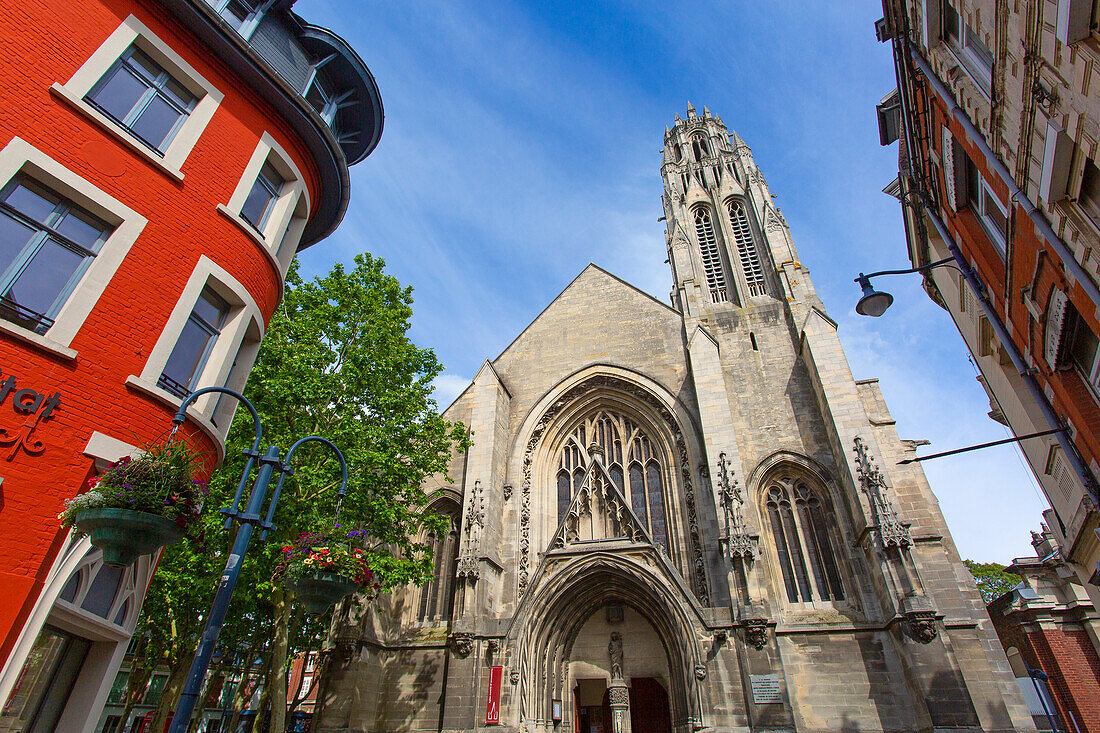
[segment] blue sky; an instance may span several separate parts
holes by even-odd
[[[299,0],[294,9],[307,19],[338,31],[358,50],[378,80],[387,116],[380,146],[352,171],[352,203],[339,231],[303,256],[304,272],[317,274],[363,250],[385,258],[390,271],[415,290],[413,339],[434,349],[448,369],[436,384],[441,408],[463,389],[484,359],[495,357],[590,260],[667,302],[670,285],[661,223],[659,159],[663,131],[690,101],[717,114],[749,144],[792,230],[797,248],[839,330],[856,378],[878,377],[902,438],[930,439],[936,451],[1002,438],[1008,432],[985,416],[990,406],[949,316],[926,297],[916,276],[890,278],[896,305],[880,320],[856,316],[856,272],[908,266],[899,204],[880,190],[897,174],[897,146],[879,147],[874,105],[894,84],[889,46],[876,43],[873,24],[882,11],[875,0],[838,3],[554,3],[446,2],[361,3],[354,0]],[[1043,501],[1015,448],[1007,446],[929,462],[924,466],[964,558],[1003,562],[1031,552],[1029,530],[1038,528]]]

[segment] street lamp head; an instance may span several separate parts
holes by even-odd
[[[856,312],[862,315],[876,317],[881,316],[893,302],[893,296],[888,293],[876,291],[871,285],[868,277],[861,273],[856,281],[860,284],[863,294],[856,307]]]

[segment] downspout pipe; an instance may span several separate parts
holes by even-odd
[[[954,239],[939,216],[927,203],[922,201],[924,211],[932,222],[963,276],[975,294],[986,317],[993,328],[1001,345],[1007,350],[1010,359],[1051,429],[1064,428],[1064,424],[1045,395],[989,298],[979,277],[963,256]],[[1094,502],[1100,503],[1095,481],[1065,429],[1054,435],[1074,471]]]
[[[1079,263],[1071,250],[1055,232],[1043,214],[1019,187],[1008,169],[994,153],[978,129],[955,100],[953,96],[934,72],[929,63],[913,44],[908,44],[911,56],[936,93],[950,109],[953,117],[965,129],[970,141],[977,145],[988,165],[1009,189],[1010,199],[1022,205],[1037,230],[1056,253],[1070,277],[1078,282],[1098,311],[1100,311],[1100,291],[1092,278]]]

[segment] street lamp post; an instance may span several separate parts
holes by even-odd
[[[242,394],[226,388],[210,387],[192,393],[181,405],[173,419],[176,428],[186,420],[186,408],[199,397],[209,392],[219,392],[230,395],[246,406],[253,419],[255,435],[252,447],[243,452],[248,458],[231,507],[219,510],[226,515],[225,529],[229,529],[235,519],[240,525],[213,601],[201,639],[174,714],[169,733],[186,733],[198,699],[243,563],[254,529],[258,524],[262,529],[261,542],[275,526],[272,522],[285,477],[293,473],[289,462],[296,449],[306,442],[320,442],[331,448],[336,454],[341,466],[342,480],[338,493],[337,513],[346,493],[348,473],[345,459],[337,447],[325,438],[310,436],[299,440],[292,445],[283,463],[279,446],[271,445],[260,455],[262,428],[256,408]],[[244,511],[239,510],[241,499],[257,457],[260,465],[254,485]],[[270,479],[277,471],[279,478],[265,518],[261,515]]]
[[[876,317],[881,316],[893,302],[893,297],[890,293],[876,291],[870,284],[870,278],[885,275],[908,274],[926,271],[939,266],[948,265],[955,262],[955,257],[950,257],[911,269],[882,271],[869,274],[860,273],[854,281],[861,286],[863,294],[856,307],[856,311],[861,315]]]

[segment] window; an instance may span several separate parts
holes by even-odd
[[[260,0],[207,0],[211,5],[227,23],[243,37],[248,38],[259,23],[260,19],[271,3]]]
[[[0,726],[4,729],[43,733],[55,730],[92,643],[56,627],[46,625],[37,637],[17,682],[0,714]]]
[[[612,412],[602,410],[591,415],[573,430],[561,451],[556,479],[558,506],[558,522],[564,520],[574,496],[581,488],[581,482],[587,469],[587,446],[594,442],[604,448],[605,464],[614,483],[628,501],[633,512],[647,530],[655,544],[668,550],[668,530],[663,488],[667,480],[661,458],[645,432],[631,418]]]
[[[170,45],[159,38],[132,14],[122,22],[66,82],[51,84],[50,93],[83,115],[109,135],[177,182],[184,178],[181,168],[224,96],[178,54]]]
[[[209,288],[204,288],[181,333],[158,381],[158,386],[181,398],[186,397],[194,388],[198,377],[202,372],[229,313],[229,307],[226,301]]]
[[[433,574],[431,579],[421,587],[417,618],[420,622],[445,622],[451,619],[454,596],[454,579],[456,570],[458,531],[460,522],[458,506],[448,502],[445,507],[435,509],[446,516],[449,521],[447,529],[440,534],[427,537],[426,541],[432,545]],[[312,671],[312,666],[305,671]]]
[[[845,598],[830,528],[836,524],[831,510],[801,478],[786,476],[772,480],[765,494],[767,521],[778,558],[788,600],[793,603],[807,603],[815,601],[839,601]]]
[[[338,100],[332,91],[329,83],[320,72],[316,71],[304,96],[307,101],[318,113],[328,126],[332,127],[338,110]]]
[[[1091,158],[1086,157],[1084,161],[1081,187],[1077,202],[1081,209],[1095,227],[1100,228],[1100,170]]]
[[[704,207],[700,206],[694,210],[694,219],[703,262],[705,275],[712,302],[716,303],[730,301],[724,268],[718,243],[709,211]]]
[[[162,156],[173,138],[197,103],[197,97],[147,55],[134,47],[127,50],[88,94],[86,101],[128,130],[142,142]]]
[[[744,203],[738,199],[731,199],[727,204],[727,211],[743,272],[747,282],[749,296],[766,295],[766,288],[764,276],[755,240]]]
[[[1004,257],[1007,238],[1008,218],[1007,210],[982,176],[975,165],[963,151],[956,151],[963,159],[963,171],[966,200],[982,225],[991,241],[1000,254]]]
[[[250,191],[241,210],[241,217],[253,226],[258,232],[262,232],[277,199],[285,183],[282,177],[269,162],[265,162]]]
[[[42,335],[53,325],[55,317],[113,228],[60,195],[24,176],[17,176],[0,194],[0,317]]]
[[[298,694],[299,699],[309,696],[311,689],[313,679],[313,675],[307,675],[302,678],[302,680]]]
[[[987,96],[991,94],[994,56],[975,31],[965,22],[951,5],[945,2],[942,20],[944,38],[968,73]]]
[[[157,705],[164,690],[168,679],[167,675],[159,674],[153,676],[147,686],[142,703],[144,705]]]
[[[1084,320],[1069,306],[1066,316],[1069,321],[1067,332],[1069,336],[1068,345],[1068,356],[1094,391],[1100,391],[1100,342]]]

